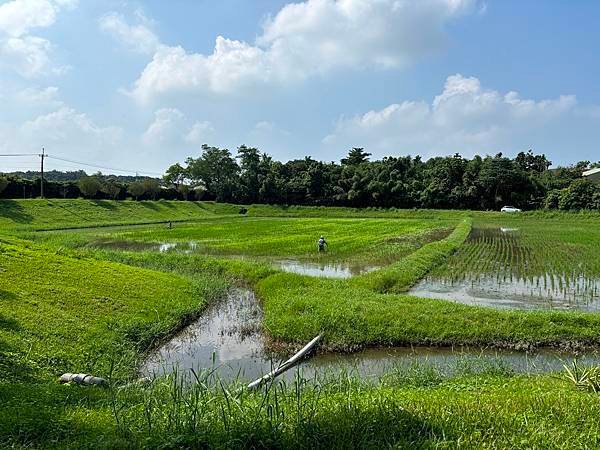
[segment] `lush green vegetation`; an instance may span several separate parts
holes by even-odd
[[[173,274],[146,270],[91,258],[73,258],[35,244],[14,238],[0,238],[0,406],[0,446],[39,444],[52,445],[53,439],[71,438],[78,433],[86,433],[87,426],[71,415],[70,410],[76,407],[81,414],[97,400],[108,401],[104,392],[69,391],[57,384],[57,377],[64,372],[87,372],[117,380],[125,380],[134,373],[138,359],[150,348],[186,323],[196,318],[207,303],[223,295],[228,285],[224,279],[210,274],[198,274],[192,279]]]
[[[373,385],[351,374],[308,382],[300,379],[287,385],[278,383],[257,392],[226,385],[202,372],[197,374],[201,382],[187,388],[175,377],[162,378],[149,385],[134,383],[136,362],[145,352],[193,318],[234,283],[252,284],[262,297],[266,329],[274,339],[298,343],[324,332],[327,347],[350,350],[364,345],[423,344],[452,345],[461,343],[521,347],[540,345],[600,344],[600,317],[592,313],[501,311],[415,297],[400,293],[426,273],[469,248],[470,221],[461,214],[412,211],[364,211],[337,209],[325,220],[316,220],[316,209],[248,207],[248,217],[239,217],[238,207],[207,204],[123,203],[106,214],[93,202],[64,202],[64,207],[75,208],[84,220],[53,203],[17,202],[32,217],[21,222],[3,211],[0,241],[0,447],[284,447],[443,447],[492,448],[525,447],[551,448],[598,447],[600,440],[595,421],[600,409],[597,394],[583,390],[582,371],[564,377],[515,375],[501,366],[474,371],[466,367],[451,374],[423,366],[393,369]],[[399,260],[381,270],[348,280],[320,279],[280,272],[261,259],[265,256],[310,259],[316,237],[323,232],[330,240],[334,260],[366,260],[370,253],[381,259],[392,254]],[[506,219],[529,231],[526,251],[545,252],[534,236],[536,229],[594,264],[594,217],[572,215],[549,218],[525,215]],[[203,244],[191,253],[109,250],[85,245],[99,239],[163,242],[195,241]],[[144,228],[79,230],[33,233],[33,229],[194,219],[194,224],[178,224],[172,229],[150,225]],[[110,389],[58,385],[58,374],[82,370],[111,379]],[[481,241],[489,260],[505,254],[507,246]],[[499,215],[473,214],[476,228],[486,220],[494,227]],[[570,264],[571,256],[547,254],[551,264]],[[311,217],[265,217],[304,214]],[[230,255],[247,255],[250,259],[234,259]],[[433,234],[454,227],[453,233]]]
[[[447,229],[454,225],[454,221],[401,219],[396,220],[374,219],[259,218],[241,217],[207,219],[199,223],[179,225],[172,229],[157,227],[100,233],[96,233],[98,243],[116,241],[169,242],[193,243],[194,252],[205,254],[249,256],[267,258],[289,258],[309,260],[350,260],[357,262],[382,264],[399,258],[419,247],[423,243],[436,238]],[[328,251],[323,253],[316,252],[317,247],[316,242],[321,234],[328,240]]]
[[[351,376],[320,382],[317,386],[300,380],[288,386],[277,384],[268,391],[250,393],[244,390],[225,389],[210,382],[200,383],[187,390],[172,380],[162,380],[147,388],[135,387],[117,391],[112,402],[100,403],[97,409],[79,407],[72,412],[72,419],[79,424],[90,423],[83,436],[71,437],[71,445],[79,445],[100,442],[107,447],[134,447],[145,445],[149,447],[284,448],[376,448],[392,446],[403,448],[592,448],[598,445],[600,438],[595,419],[600,410],[597,396],[581,391],[561,380],[546,376],[538,377],[516,376],[495,371],[447,377],[437,372],[417,367],[389,375],[379,386],[368,385]]]
[[[582,172],[591,164],[586,160],[569,167],[548,170],[551,164],[544,155],[520,152],[513,160],[500,154],[493,156],[463,158],[459,153],[446,157],[437,157],[424,161],[418,156],[387,157],[377,161],[369,161],[370,154],[360,148],[352,148],[340,164],[318,161],[308,158],[280,163],[255,148],[239,146],[236,158],[226,149],[204,145],[201,156],[188,158],[184,167],[179,164],[170,166],[165,177],[167,183],[176,185],[188,183],[204,186],[208,197],[222,201],[248,203],[372,207],[489,209],[498,210],[504,204],[513,204],[528,209],[549,208],[571,210],[600,209],[600,186],[582,178]]]
[[[47,172],[46,196],[57,198],[125,199],[146,200],[152,199],[209,200],[247,204],[259,203],[265,204],[376,207],[472,209],[477,210],[499,210],[502,205],[511,204],[527,209],[600,210],[600,186],[582,178],[583,171],[600,164],[581,161],[570,166],[549,170],[551,163],[545,156],[522,152],[512,159],[502,155],[464,158],[459,154],[422,160],[420,156],[387,157],[377,161],[369,161],[370,154],[359,148],[352,148],[341,163],[317,161],[309,157],[285,162],[276,161],[258,149],[240,145],[235,156],[227,149],[204,145],[200,156],[188,158],[183,166],[177,162],[168,168],[163,179],[107,176],[99,174],[89,177],[81,171],[68,173]],[[0,196],[7,198],[39,197],[39,172],[13,174],[0,183]]]
[[[55,200],[34,199],[30,200],[0,200],[0,229],[54,229],[129,224],[194,220],[216,214],[233,214],[239,212],[239,207],[208,202],[186,202],[172,201],[144,202],[100,200],[96,201],[78,200]]]

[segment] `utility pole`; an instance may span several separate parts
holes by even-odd
[[[40,195],[43,200],[44,196],[44,160],[47,155],[45,154],[45,150],[43,146],[42,149],[42,153],[40,154],[39,155],[41,159],[41,169],[40,190]]]

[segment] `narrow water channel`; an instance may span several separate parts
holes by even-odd
[[[221,302],[210,307],[203,317],[152,353],[140,368],[140,374],[151,378],[176,371],[184,375],[191,375],[191,368],[198,372],[209,370],[214,371],[221,379],[229,381],[236,380],[250,381],[263,375],[278,365],[282,358],[269,353],[266,349],[261,330],[262,312],[253,292],[245,289],[235,289]],[[305,361],[297,369],[288,371],[284,376],[290,378],[294,376],[295,370],[301,370],[304,377],[311,378],[350,372],[365,378],[376,378],[391,370],[424,365],[440,369],[445,373],[468,368],[475,371],[493,368],[526,373],[535,373],[562,370],[563,364],[570,362],[575,355],[547,350],[533,353],[460,348],[455,349],[416,347],[412,348],[388,348],[370,349],[350,354],[319,354]],[[600,365],[600,353],[588,353],[577,358],[584,363]]]

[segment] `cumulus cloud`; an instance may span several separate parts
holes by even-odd
[[[109,157],[107,150],[112,150],[121,147],[124,134],[121,128],[110,126],[105,127],[97,124],[86,114],[64,105],[55,110],[36,116],[32,119],[19,124],[15,123],[0,122],[0,150],[12,153],[36,151],[43,146],[52,154],[87,160],[107,161]],[[53,98],[52,91],[41,91],[23,93],[24,96],[30,96],[30,100],[48,101],[48,97]],[[121,151],[118,156],[124,157]],[[38,98],[40,94],[42,98]]]
[[[527,137],[549,125],[555,119],[575,114],[577,102],[575,96],[565,95],[557,98],[538,101],[522,98],[514,91],[503,94],[495,90],[483,88],[477,78],[457,74],[448,77],[442,92],[429,103],[422,101],[407,101],[390,105],[380,110],[374,110],[352,117],[342,117],[337,123],[334,131],[322,141],[327,145],[344,146],[360,145],[380,154],[419,153],[426,156],[457,151],[467,154],[505,150],[521,137],[520,145],[526,145]]]
[[[202,121],[196,122],[190,126],[188,119],[181,111],[175,108],[162,108],[155,112],[153,121],[146,130],[142,136],[142,140],[146,145],[155,146],[164,145],[176,147],[182,146],[186,143],[191,144],[200,144],[215,131],[211,123],[207,121]]]
[[[59,107],[63,106],[63,102],[59,97],[59,91],[57,87],[51,86],[43,88],[35,87],[28,87],[13,94],[10,99],[15,108],[30,110],[58,109]]]
[[[32,29],[49,27],[55,23],[58,14],[62,8],[73,8],[77,2],[73,0],[12,0],[0,5],[0,68],[12,70],[24,77],[29,78],[37,76],[43,73],[62,74],[67,68],[52,65],[50,56],[54,46],[47,40],[30,34]]]
[[[79,112],[67,106],[62,106],[58,110],[38,117],[32,120],[25,122],[20,128],[20,133],[25,136],[35,136],[40,142],[49,143],[58,143],[72,145],[76,143],[83,146],[83,143],[93,139],[99,144],[104,143],[112,145],[118,140],[121,135],[121,130],[116,127],[101,127],[96,124],[84,113]]]
[[[132,95],[140,101],[147,101],[164,94],[184,92],[227,94],[239,91],[250,86],[265,84],[285,84],[349,68],[356,69],[371,67],[386,68],[402,68],[427,54],[443,49],[445,41],[444,27],[450,20],[472,10],[477,0],[423,0],[412,2],[396,0],[308,0],[301,3],[288,4],[264,24],[263,31],[254,44],[218,36],[212,54],[189,53],[181,47],[160,46],[133,86]]]
[[[189,131],[185,136],[185,141],[192,144],[201,144],[206,143],[208,139],[212,138],[214,134],[215,130],[211,122],[207,121],[201,121],[194,123]]]
[[[150,22],[140,11],[136,14],[139,23],[133,25],[129,24],[121,14],[114,12],[110,12],[102,17],[99,21],[100,28],[132,51],[144,54],[151,54],[155,52],[160,44],[159,39],[150,28]]]

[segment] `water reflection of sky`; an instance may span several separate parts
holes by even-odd
[[[227,298],[207,310],[203,317],[151,354],[140,370],[142,375],[151,377],[172,372],[176,369],[191,379],[191,368],[198,373],[212,369],[221,379],[229,381],[236,379],[251,381],[267,373],[288,356],[274,357],[266,352],[261,328],[262,313],[254,294],[248,290],[237,289],[232,291]],[[467,370],[477,372],[491,369],[527,373],[536,373],[562,370],[564,364],[569,362],[575,355],[546,350],[532,353],[473,348],[443,348],[416,347],[412,348],[376,348],[350,354],[331,353],[318,355],[305,361],[299,366],[282,376],[290,381],[299,371],[305,378],[311,379],[338,375],[342,373],[353,373],[364,379],[377,381],[381,377],[419,366],[433,367],[446,374]],[[583,364],[600,364],[600,354],[590,352],[578,356]]]

